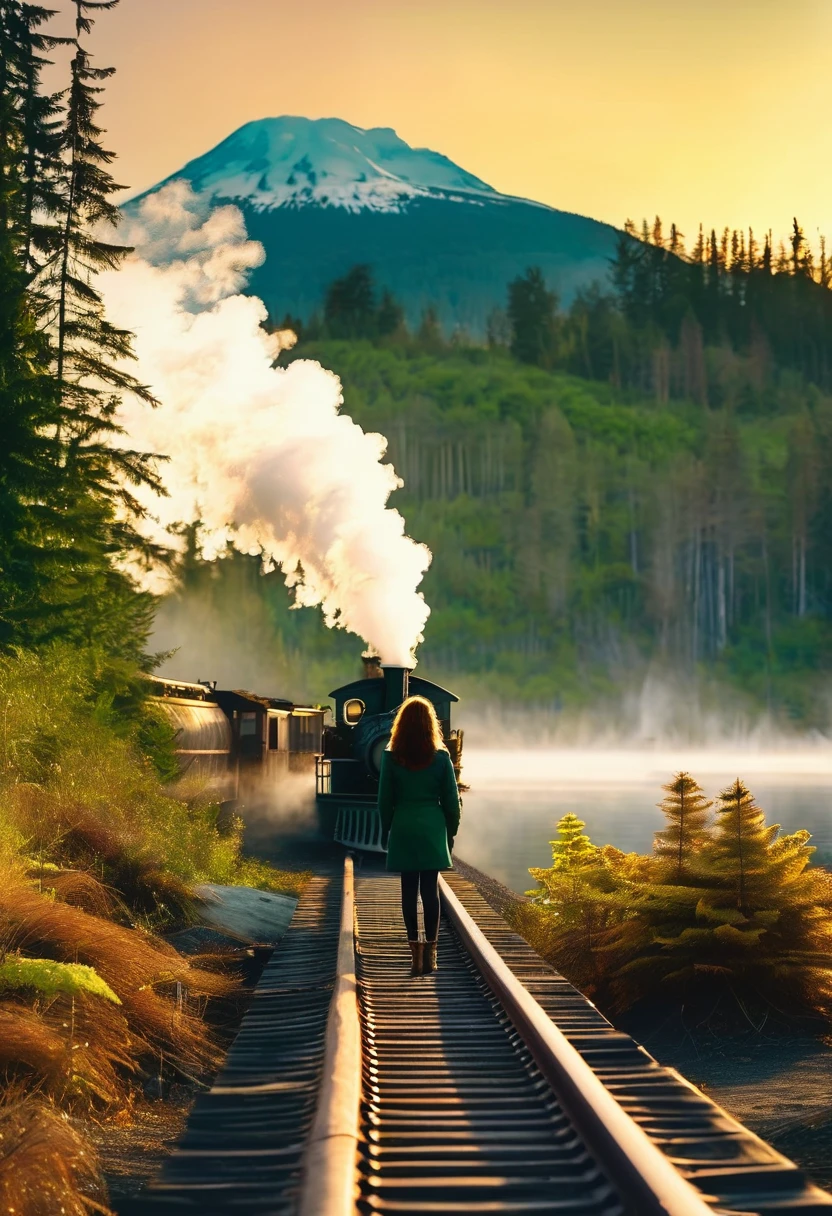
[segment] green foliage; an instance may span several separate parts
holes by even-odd
[[[618,858],[623,856],[612,850],[608,853],[594,845],[583,832],[585,823],[569,812],[557,823],[558,838],[552,841],[553,864],[550,869],[530,869],[539,886],[530,893],[534,902],[552,922],[550,942],[559,968],[581,987],[594,988],[599,979],[597,952],[614,918],[620,881],[617,871]]]
[[[362,339],[385,338],[397,333],[404,334],[404,316],[403,309],[388,290],[384,290],[379,302],[371,267],[365,264],[354,266],[343,278],[334,281],[327,290],[324,308],[324,330],[330,337],[338,339]]]
[[[708,857],[710,875],[724,891],[729,902],[742,914],[776,894],[782,885],[783,871],[790,870],[790,851],[781,849],[772,853],[772,845],[779,832],[779,825],[767,825],[764,814],[743,782],[739,778],[721,793],[717,806],[718,821],[716,830],[710,842]],[[803,847],[798,850],[798,856],[805,852],[806,861],[812,851]]]
[[[135,741],[140,751],[151,763],[157,775],[164,785],[173,781],[179,776],[179,766],[176,750],[177,735],[169,720],[160,707],[147,701],[142,705],[135,732]]]
[[[551,841],[553,860],[552,870],[556,873],[573,873],[596,863],[598,856],[598,849],[592,843],[588,836],[583,833],[585,823],[569,811],[557,824],[558,839]]]
[[[85,994],[101,998],[117,1005],[122,1001],[92,967],[83,964],[56,962],[50,959],[29,958],[19,955],[7,954],[0,963],[0,992],[18,989],[33,989],[42,997],[49,999],[58,995],[73,996]]]
[[[94,68],[80,40],[91,29],[91,13],[115,6],[76,1],[76,37],[68,40],[51,37],[42,28],[53,12],[13,0],[0,8],[0,406],[4,421],[4,441],[0,455],[0,648],[42,644],[59,636],[136,663],[150,628],[150,602],[122,571],[123,558],[144,552],[134,522],[140,512],[132,487],[159,484],[148,457],[123,449],[114,416],[122,392],[131,392],[150,403],[148,391],[120,368],[131,353],[131,337],[108,324],[94,279],[97,270],[116,266],[125,251],[100,239],[100,224],[114,221],[118,211],[107,197],[116,187],[105,168],[113,156],[102,147],[96,119],[101,83],[111,72]],[[61,41],[72,44],[69,90],[52,96],[41,92],[41,75],[48,51]]]
[[[390,458],[406,484],[390,501],[405,516],[408,533],[429,544],[435,556],[423,586],[431,611],[419,662],[457,692],[562,711],[603,702],[612,707],[619,689],[629,689],[648,669],[684,674],[684,702],[694,718],[697,694],[709,681],[733,687],[738,708],[764,707],[790,721],[824,728],[828,715],[822,674],[832,656],[830,512],[832,501],[823,489],[832,477],[832,400],[816,390],[784,383],[769,392],[771,411],[765,418],[702,409],[674,399],[660,407],[646,395],[519,363],[500,350],[436,349],[428,354],[414,346],[309,341],[291,356],[318,358],[343,379],[346,407],[362,426],[388,436]],[[257,580],[255,562],[246,586],[250,604],[260,596],[262,630],[313,697],[355,651],[343,635],[328,637],[311,611],[290,612],[280,576]],[[241,590],[241,568],[224,562],[200,578],[202,591],[215,602]],[[307,655],[323,682],[307,685],[301,655]],[[725,704],[725,691],[715,695],[715,709]],[[201,613],[199,598],[190,599],[188,608]]]
[[[234,871],[232,878],[232,885],[248,886],[265,891],[299,897],[313,875],[310,871],[288,871],[277,868],[258,858],[243,858]]]
[[[134,913],[157,927],[179,923],[193,916],[192,885],[201,882],[257,884],[254,870],[242,871],[242,825],[236,822],[230,831],[218,825],[219,806],[198,789],[173,795],[161,785],[160,763],[168,756],[169,737],[160,732],[164,746],[159,750],[157,734],[148,742],[145,712],[131,722],[114,720],[111,708],[101,698],[88,655],[58,644],[41,653],[25,652],[0,658],[0,704],[3,710],[3,728],[0,732],[0,796],[10,852],[19,840],[27,856],[65,868],[79,867],[97,873]],[[264,870],[266,883],[276,881]]]
[[[828,391],[832,386],[829,337],[832,306],[830,267],[823,240],[818,264],[796,218],[793,224],[790,255],[782,245],[775,252],[768,234],[761,248],[752,231],[705,235],[700,227],[699,240],[687,254],[675,224],[667,241],[658,216],[651,233],[645,224],[640,240],[630,223],[620,239],[612,276],[620,311],[627,324],[627,347],[623,356],[632,362],[627,371],[631,378],[649,371],[643,365],[661,345],[678,357],[667,361],[665,394],[682,391],[714,405],[722,402],[731,386],[714,380],[706,365],[704,350],[724,346],[748,359],[747,381],[763,381],[771,375],[771,365],[791,370]]]
[[[510,349],[513,356],[521,361],[545,367],[553,363],[555,351],[555,319],[558,303],[556,295],[548,290],[539,267],[530,267],[523,276],[519,277],[509,284],[507,316],[511,329]]]
[[[705,799],[702,789],[689,773],[680,772],[664,787],[665,797],[659,805],[668,820],[669,826],[656,834],[654,848],[655,856],[665,863],[668,873],[676,884],[682,884],[686,874],[694,870],[696,855],[707,837],[706,828],[712,803]]]
[[[625,855],[609,847],[597,849],[582,832],[583,823],[570,814],[559,822],[551,868],[530,870],[539,885],[531,894],[534,907],[516,913],[516,925],[566,976],[612,1011],[675,1002],[709,1018],[719,1009],[722,1019],[832,1017],[832,879],[826,871],[811,868],[807,831],[781,836],[778,825],[767,825],[748,788],[738,779],[720,795],[716,822],[707,822],[710,805],[689,773],[678,773],[664,788],[668,827],[657,834],[652,856]]]

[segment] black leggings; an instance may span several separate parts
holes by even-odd
[[[402,912],[409,940],[414,941],[418,939],[417,901],[421,892],[426,940],[434,942],[437,938],[440,914],[440,908],[438,888],[438,870],[413,871],[401,872],[401,894]]]

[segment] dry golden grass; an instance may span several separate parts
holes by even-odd
[[[32,879],[44,893],[53,893],[61,901],[96,916],[116,920],[125,920],[129,918],[128,910],[115,891],[87,869],[56,869],[45,872],[35,864],[29,872]]]
[[[236,981],[225,974],[191,964],[165,943],[143,931],[122,926],[43,895],[24,880],[9,873],[0,884],[0,934],[12,948],[30,956],[66,962],[78,962],[91,966],[122,1000],[121,1012],[130,1033],[123,1050],[132,1058],[140,1060],[163,1051],[170,1061],[188,1069],[207,1069],[217,1062],[217,1049],[201,1020],[200,999],[227,997],[236,989]],[[119,1009],[100,1010],[97,1004],[96,1019],[118,1019]],[[89,1027],[94,1042],[95,1024]]]
[[[88,1216],[92,1213],[112,1216],[109,1208],[88,1193],[105,1194],[94,1153],[89,1145],[62,1115],[43,1099],[24,1095],[18,1090],[5,1091],[0,1103],[0,1211],[21,1216]]]
[[[76,1112],[106,1108],[123,1101],[127,1076],[136,1070],[135,1045],[125,1018],[117,1008],[97,998],[77,997],[73,999],[60,998],[37,1010],[7,997],[0,1008],[0,1074],[7,1083],[13,1081],[44,1094]]]
[[[66,1068],[68,1054],[66,1036],[61,1034],[33,1009],[7,998],[0,1007],[0,1072],[6,1077],[30,1078],[37,1087],[52,1092],[61,1087]]]

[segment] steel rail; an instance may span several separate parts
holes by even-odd
[[[443,908],[467,951],[514,1025],[569,1118],[617,1190],[630,1216],[714,1216],[714,1209],[682,1175],[621,1106],[494,949],[444,879],[439,878]]]
[[[354,874],[352,857],[346,856],[344,864],[342,904],[335,981],[327,1023],[322,1076],[316,1111],[303,1160],[299,1212],[299,1216],[354,1216],[356,1201],[356,1158],[360,1133],[359,1112],[362,1073],[361,1040],[355,968],[354,925]]]

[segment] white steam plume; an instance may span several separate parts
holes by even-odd
[[[184,183],[176,182],[141,202],[136,218],[126,219],[119,236],[137,249],[120,271],[102,276],[110,320],[135,332],[139,379],[150,386],[162,404],[156,410],[126,400],[120,419],[134,448],[170,457],[160,468],[169,497],[144,494],[152,518],[145,529],[150,538],[171,544],[170,526],[200,519],[203,555],[213,560],[230,544],[242,552],[263,553],[266,565],[280,565],[299,605],[321,605],[327,624],[340,626],[362,637],[386,662],[410,666],[430,610],[418,588],[431,559],[430,550],[406,537],[402,515],[386,506],[390,493],[402,484],[391,465],[381,463],[388,442],[382,435],[366,433],[340,410],[343,399],[339,378],[313,361],[296,361],[284,370],[271,366],[280,348],[293,342],[293,335],[267,335],[260,325],[267,312],[261,300],[240,294],[249,271],[263,261],[263,247],[247,239],[242,213],[232,205],[211,210]],[[164,589],[164,575],[155,574],[154,590]]]

